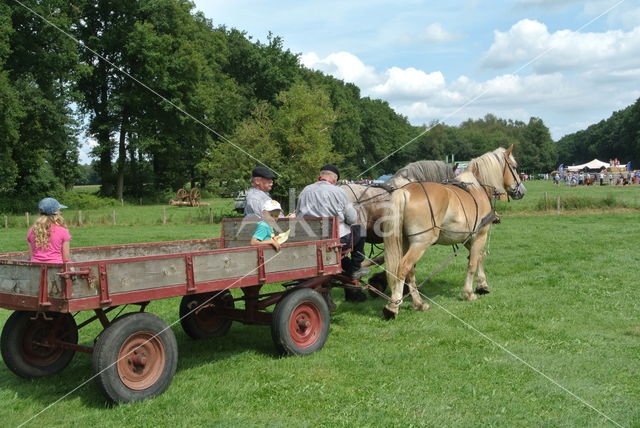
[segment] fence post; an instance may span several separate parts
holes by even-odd
[[[8,218],[5,214],[4,216],[4,227],[5,229],[8,228]]]
[[[112,215],[112,225],[115,226],[116,226],[116,212],[117,211],[113,210]]]
[[[561,211],[561,205],[560,196],[557,196],[557,215],[560,215]]]
[[[290,188],[289,191],[289,202],[288,200],[289,206],[289,213],[291,213],[295,211],[296,203],[296,192],[295,188]]]
[[[163,221],[162,219],[163,224],[166,224],[166,207],[163,207]]]
[[[545,210],[549,210],[548,199],[548,192],[546,192],[544,193],[545,197]]]
[[[25,214],[27,227],[30,227],[29,213],[27,211]]]
[[[83,221],[82,220],[82,212],[80,209],[78,212],[78,225],[81,226],[82,226]]]
[[[209,212],[209,218],[210,224],[213,224],[213,215],[212,208],[210,207],[208,208]]]

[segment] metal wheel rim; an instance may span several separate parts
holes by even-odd
[[[223,325],[225,320],[217,316],[215,304],[211,306],[208,306],[195,311],[194,314],[194,319],[199,329],[203,331],[210,332],[215,331]]]
[[[44,342],[53,327],[52,323],[44,322],[39,319],[28,323],[22,341],[22,349],[24,360],[30,364],[36,366],[47,366],[56,361],[65,350],[39,344]]]
[[[312,302],[303,302],[292,311],[289,323],[289,332],[292,340],[298,347],[305,348],[311,346],[317,341],[320,336],[323,322],[319,307]]]
[[[118,353],[117,371],[120,379],[127,388],[134,390],[144,390],[154,385],[161,376],[166,363],[167,356],[165,348],[162,342],[154,333],[145,331],[143,332],[137,332],[129,336],[123,343]]]

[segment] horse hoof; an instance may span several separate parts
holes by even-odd
[[[422,304],[414,305],[414,310],[419,311],[426,311],[430,309],[430,305],[426,303],[420,303]]]
[[[395,311],[386,306],[384,307],[383,308],[383,315],[386,320],[388,320],[395,319],[397,316],[397,308]]]
[[[477,295],[475,293],[471,293],[467,294],[463,294],[464,300],[469,301],[476,301],[477,299]]]
[[[482,288],[476,288],[475,292],[477,293],[475,294],[485,295],[483,294],[488,294],[490,293],[490,289],[488,287],[484,287]]]

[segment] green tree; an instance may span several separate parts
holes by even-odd
[[[78,98],[71,88],[81,69],[78,64],[75,42],[19,4],[2,3],[0,54],[1,60],[0,83],[3,136],[0,148],[3,158],[0,175],[4,176],[4,194],[13,195],[13,209],[31,209],[35,201],[47,194],[55,194],[73,185],[78,174],[77,168],[78,130],[77,121],[71,107]],[[53,0],[31,6],[34,10],[65,31],[71,31],[77,12],[68,2]]]
[[[288,189],[292,187],[299,190],[316,179],[320,165],[325,163],[339,161],[341,156],[332,151],[331,133],[335,117],[328,95],[322,91],[312,89],[304,83],[298,83],[276,96],[276,102],[280,107],[276,108],[263,101],[258,104],[251,117],[241,123],[232,139],[233,145],[226,143],[214,143],[208,156],[198,167],[220,186],[235,189],[248,187],[251,170],[260,162],[274,170],[278,174],[272,195],[282,201],[286,200]]]

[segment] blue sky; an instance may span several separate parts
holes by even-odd
[[[633,103],[640,95],[640,4],[637,0],[515,0],[509,1],[451,0],[447,2],[430,2],[415,0],[326,0],[322,1],[196,0],[196,7],[217,25],[222,24],[245,31],[256,40],[265,40],[269,31],[283,38],[285,47],[301,55],[302,64],[358,85],[363,95],[384,99],[416,125],[427,124],[436,119],[455,125],[470,117],[479,118],[490,112],[504,118],[526,120],[532,116],[541,117],[550,129],[554,138],[582,129]],[[590,24],[585,25],[613,6],[612,10]],[[518,69],[538,55],[542,55],[529,66]],[[460,110],[462,105],[477,97],[470,105]]]

